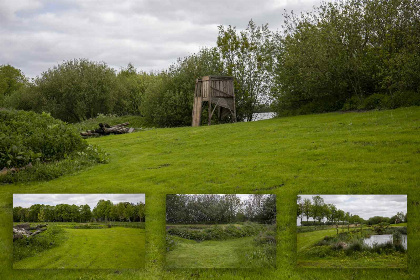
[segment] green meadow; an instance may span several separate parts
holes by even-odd
[[[63,176],[55,180],[25,184],[4,185],[0,186],[0,279],[224,279],[417,279],[420,275],[420,194],[419,190],[420,132],[420,107],[411,107],[393,110],[346,113],[334,113],[289,117],[256,122],[196,127],[154,129],[128,134],[89,139],[89,143],[98,145],[109,154],[109,163],[96,165],[78,173]],[[146,213],[145,269],[123,269],[93,270],[83,269],[61,270],[56,269],[34,270],[23,270],[13,269],[12,212],[13,193],[145,193],[147,202]],[[277,243],[276,268],[246,269],[218,269],[214,270],[193,268],[175,269],[166,266],[165,215],[165,195],[179,193],[272,193],[277,195]],[[297,194],[408,194],[408,257],[406,269],[371,268],[367,269],[307,269],[297,266],[299,241],[296,236],[296,198]],[[212,250],[210,245],[203,242],[198,250]],[[187,255],[189,245],[186,241],[184,248]]]
[[[140,268],[144,268],[145,244],[145,230],[140,228],[112,227],[76,228],[69,223],[54,223],[54,226],[62,228],[62,239],[57,246],[38,252],[14,262],[13,269],[63,269],[67,268],[78,269],[111,269]],[[45,232],[31,238],[38,238],[47,232]],[[20,249],[15,247],[15,250]]]

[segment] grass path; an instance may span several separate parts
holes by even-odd
[[[297,233],[297,253],[298,253],[308,248],[314,244],[318,241],[322,239],[326,236],[332,236],[336,234],[336,229],[332,228],[333,229],[329,229],[316,231],[301,233]]]
[[[32,257],[26,258],[13,264],[13,269],[28,268],[34,269],[43,268],[99,268],[112,269],[135,268],[141,268],[144,266],[145,242],[145,231],[142,229],[115,227],[114,228],[98,229],[71,229],[65,228],[68,238],[62,245],[42,252]]]
[[[253,237],[238,238],[234,239],[219,241],[208,241],[198,242],[177,237],[173,237],[177,244],[176,248],[172,251],[168,252],[166,256],[166,266],[169,268],[240,268],[243,257],[249,246],[253,241]]]

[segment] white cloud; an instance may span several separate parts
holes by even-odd
[[[251,18],[258,24],[269,23],[270,28],[274,30],[279,28],[283,20],[283,9],[298,11],[308,10],[320,0],[283,1],[279,0],[244,1],[236,0],[228,1],[222,0],[208,1],[198,0],[194,1],[186,0],[175,1],[165,0],[154,1],[150,0],[135,1],[123,0],[118,1],[110,0],[97,1],[75,0],[45,0],[41,1],[27,0],[0,0],[0,64],[10,64],[21,69],[28,77],[34,77],[63,61],[78,58],[86,58],[96,61],[104,61],[117,70],[130,62],[142,70],[160,70],[166,68],[178,58],[188,55],[205,46],[215,46],[218,32],[217,25],[232,25],[244,29]]]
[[[407,195],[319,195],[324,199],[324,203],[329,204],[334,204],[337,208],[354,215],[358,215],[365,219],[375,216],[393,217],[398,212],[402,212],[407,213]],[[307,199],[312,200],[313,195],[301,195],[302,200]]]

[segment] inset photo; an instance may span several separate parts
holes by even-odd
[[[298,267],[343,268],[407,268],[407,195],[298,195],[297,200],[297,263]]]
[[[246,268],[275,267],[276,259],[276,196],[272,194],[172,194],[166,196],[166,267],[171,268]]]
[[[145,194],[13,194],[13,269],[106,269],[143,268],[145,259]]]

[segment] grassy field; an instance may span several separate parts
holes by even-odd
[[[64,231],[65,240],[58,246],[41,252],[13,263],[13,269],[36,269],[43,268],[54,269],[61,268],[94,269],[98,268],[107,269],[143,268],[145,259],[145,229],[119,227],[87,229],[79,229],[71,228],[75,225],[71,223],[55,223],[55,226],[61,227]]]
[[[253,244],[253,237],[236,238],[234,239],[217,241],[211,240],[199,242],[178,237],[173,237],[177,244],[175,249],[166,254],[166,267],[169,268],[260,268],[266,265],[270,265],[268,261],[264,261],[256,252],[260,252],[259,248]]]
[[[344,254],[338,254],[338,256],[330,256],[328,255],[321,257],[312,254],[322,248],[313,248],[314,244],[321,240],[326,236],[336,236],[336,229],[328,229],[311,232],[297,233],[297,265],[300,267],[315,268],[319,267],[328,268],[407,268],[407,254],[397,252],[391,255],[371,253],[369,254],[365,252],[355,253],[352,255],[348,256]],[[355,228],[350,228],[350,231],[358,229]],[[338,232],[342,232],[341,228]],[[405,224],[398,224],[401,226]]]
[[[59,178],[53,181],[28,184],[6,185],[0,187],[0,253],[0,273],[3,279],[192,279],[317,279],[414,279],[420,275],[420,194],[419,190],[420,120],[420,107],[383,111],[372,111],[361,113],[333,113],[290,117],[256,122],[211,126],[158,129],[124,135],[104,137],[88,140],[110,153],[110,163],[96,166],[79,173]],[[12,270],[12,243],[10,231],[12,224],[12,193],[146,193],[147,206],[146,247],[146,265],[144,270],[104,271],[72,270],[67,271],[47,270],[32,271]],[[217,270],[194,269],[168,270],[165,266],[165,195],[176,193],[273,193],[277,195],[277,269],[243,270],[239,269]],[[296,194],[408,194],[408,234],[409,238],[408,269],[397,269],[318,270],[297,268],[296,213]]]

